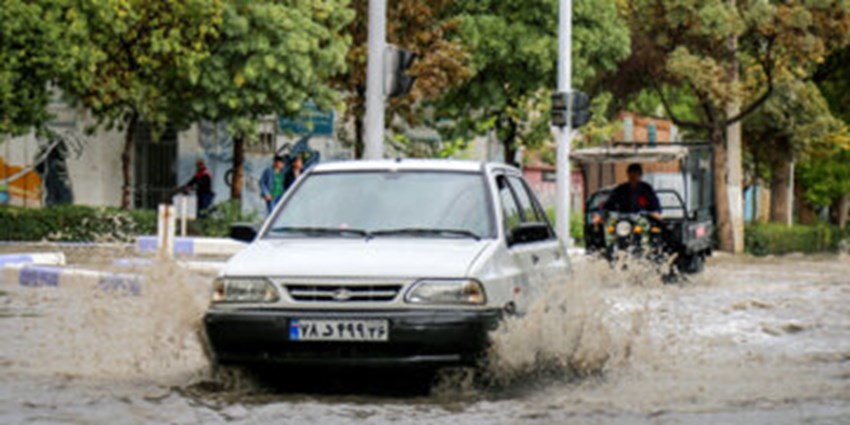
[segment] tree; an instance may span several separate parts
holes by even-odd
[[[522,145],[533,146],[550,138],[549,115],[549,95],[556,84],[558,40],[558,0],[459,0],[453,8],[460,18],[459,39],[472,55],[473,76],[470,80],[447,94],[437,105],[439,119],[450,119],[454,124],[445,130],[450,137],[468,137],[474,134],[493,130],[504,147],[506,162],[513,162],[517,149]],[[573,85],[577,87],[590,84],[600,70],[614,70],[618,61],[625,58],[629,52],[628,28],[617,12],[615,0],[579,0],[574,2],[573,71]]]
[[[172,112],[182,109],[177,94],[173,89],[175,82],[199,79],[199,62],[209,55],[209,40],[217,38],[223,10],[220,0],[73,0],[66,14],[68,28],[79,29],[86,38],[70,50],[74,53],[74,78],[62,79],[60,87],[73,103],[87,108],[97,120],[97,126],[109,128],[118,127],[125,131],[125,143],[122,158],[123,176],[122,207],[127,208],[131,205],[131,161],[136,129],[142,123],[150,124],[155,134],[162,133],[169,121],[177,118]]]
[[[452,16],[450,6],[453,2],[448,0],[393,0],[388,2],[387,32],[388,42],[417,53],[417,59],[408,74],[417,78],[410,94],[399,98],[390,99],[386,110],[390,118],[386,122],[392,125],[419,125],[422,121],[422,102],[436,99],[449,89],[465,81],[469,77],[468,54],[458,42],[450,38],[460,22]],[[346,105],[345,121],[353,123],[353,146],[356,159],[363,156],[363,120],[365,116],[366,74],[366,63],[368,32],[368,0],[354,0],[352,4],[356,15],[345,31],[353,40],[346,56],[348,70],[337,78],[336,85],[344,93]]]
[[[41,0],[37,1],[3,0],[0,4],[0,134],[9,136],[27,133],[35,127],[39,131],[50,118],[47,108],[51,95],[50,86],[71,69],[71,53],[78,34],[66,26],[63,13],[67,10],[67,2],[63,0]]]
[[[828,105],[815,84],[790,77],[779,79],[776,83],[775,92],[758,111],[754,113],[744,121],[744,128],[748,138],[744,146],[755,161],[754,173],[768,176],[771,183],[770,221],[784,223],[788,221],[789,205],[788,188],[793,179],[791,161],[807,161],[816,157],[818,162],[840,150],[841,133],[846,130],[842,122],[831,115]],[[763,163],[768,167],[757,167]]]
[[[183,80],[176,90],[181,98],[181,110],[172,112],[183,121],[205,120],[227,121],[234,135],[233,178],[231,185],[231,198],[240,200],[243,175],[243,151],[246,140],[255,130],[257,120],[268,115],[296,115],[309,99],[325,109],[334,106],[336,95],[329,84],[332,77],[345,69],[345,55],[350,41],[342,31],[354,15],[347,7],[348,0],[325,0],[308,2],[296,0],[232,0],[224,3],[223,16],[218,36],[209,41],[209,54],[198,62],[197,78]]]
[[[715,152],[714,175],[715,198],[720,246],[722,250],[735,251],[728,191],[726,129],[757,110],[773,94],[775,77],[783,71],[800,79],[812,73],[815,64],[837,48],[847,44],[850,24],[850,5],[843,1],[742,1],[738,3],[721,0],[624,0],[621,5],[632,32],[633,54],[617,73],[632,84],[621,84],[620,96],[637,93],[647,86],[655,89],[673,122],[683,128],[705,133],[711,141]],[[697,101],[696,120],[683,119],[673,112],[665,95],[665,86],[690,92]],[[736,114],[726,106],[746,101]],[[739,187],[741,182],[730,182]]]
[[[801,171],[804,178],[808,175],[816,177],[821,170],[825,178],[817,184],[817,188],[807,192],[807,198],[811,192],[820,200],[824,199],[831,195],[836,206],[836,211],[838,215],[838,223],[843,227],[846,223],[850,206],[850,189],[847,185],[850,180],[850,152],[846,149],[834,155],[830,155],[806,165]],[[833,114],[843,120],[846,125],[850,126],[850,69],[846,66],[850,58],[850,47],[834,53],[819,67],[813,78],[823,92]],[[846,133],[850,138],[850,130]]]

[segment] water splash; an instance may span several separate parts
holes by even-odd
[[[569,378],[602,374],[628,360],[633,350],[633,344],[645,323],[645,314],[651,294],[643,288],[662,288],[661,277],[652,266],[639,261],[624,260],[613,267],[604,261],[588,259],[579,264],[570,278],[565,281],[549,281],[540,297],[524,316],[508,318],[491,336],[492,343],[487,370],[489,376],[496,384],[506,384],[526,378],[557,373]],[[628,297],[618,296],[627,291]]]
[[[55,290],[33,291],[22,290],[17,298],[28,304],[36,317],[24,321],[13,329],[17,334],[16,342],[5,348],[13,352],[3,356],[14,359],[12,371],[58,376],[118,379],[148,379],[163,384],[181,384],[209,373],[209,363],[205,355],[200,332],[200,320],[208,302],[208,276],[188,272],[169,262],[162,262],[138,271],[142,274],[141,292],[135,296],[105,292],[91,282],[75,282],[70,278],[66,285]]]

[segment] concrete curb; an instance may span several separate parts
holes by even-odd
[[[0,255],[0,269],[7,265],[18,264],[53,265],[66,265],[66,260],[64,254],[60,252],[55,252],[53,253],[21,253]]]
[[[186,237],[176,237],[174,243],[174,255],[207,255],[230,256],[236,254],[247,246],[245,243],[226,238]],[[139,236],[136,240],[136,250],[141,253],[155,253],[157,250],[157,240],[156,236]]]

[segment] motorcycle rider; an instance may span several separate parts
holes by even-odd
[[[627,171],[628,181],[619,185],[614,189],[602,208],[603,211],[613,211],[621,213],[631,213],[646,212],[649,218],[658,221],[662,219],[661,209],[659,201],[653,187],[649,184],[642,181],[643,170],[641,165],[637,163],[633,163],[628,166]],[[593,214],[593,223],[598,225],[602,223],[603,219],[600,214]]]

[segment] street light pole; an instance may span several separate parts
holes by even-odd
[[[383,159],[384,107],[384,83],[383,79],[384,55],[386,48],[386,0],[369,0],[368,13],[368,37],[367,70],[366,113],[364,131],[364,140],[365,144],[364,159]]]
[[[567,122],[565,127],[554,127],[557,159],[556,166],[556,220],[557,232],[562,242],[567,246],[571,245],[570,230],[570,164],[569,159],[572,136],[572,96],[568,96],[567,105]],[[559,31],[558,38],[559,42],[558,75],[558,91],[567,93],[571,92],[571,70],[572,0],[560,0],[559,7]]]

